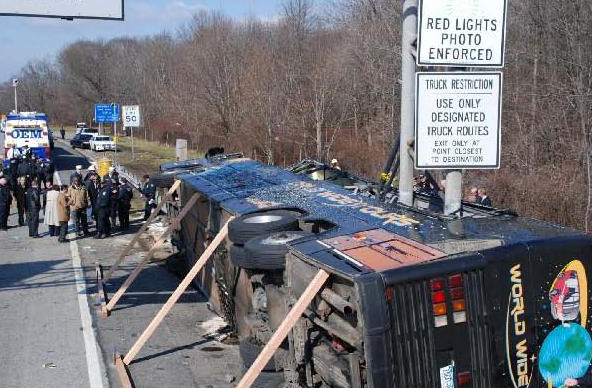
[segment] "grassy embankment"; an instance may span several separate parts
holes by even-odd
[[[105,153],[105,156],[114,160],[128,169],[138,176],[154,173],[158,170],[160,165],[166,163],[175,161],[175,147],[151,141],[147,141],[141,138],[134,137],[135,158],[132,158],[132,146],[131,137],[122,137],[120,136],[117,143],[118,153],[110,152]],[[188,156],[190,159],[202,157],[203,153],[189,150]],[[68,140],[74,135],[75,131],[73,127],[66,128]],[[54,133],[59,137],[59,130]]]

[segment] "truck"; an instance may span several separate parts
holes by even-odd
[[[6,120],[4,142],[4,154],[5,163],[7,166],[9,162],[6,158],[8,150],[15,145],[22,153],[26,148],[36,157],[42,159],[47,163],[51,163],[51,157],[50,138],[51,134],[49,124],[49,120],[46,114],[37,112],[21,112],[8,114]]]
[[[239,348],[244,367],[248,368],[320,268],[331,276],[256,381],[255,387],[280,387],[289,382],[305,387],[389,388],[396,387],[448,388],[561,387],[569,379],[579,379],[591,373],[592,345],[589,295],[587,276],[592,273],[592,238],[577,230],[519,216],[512,211],[463,202],[462,211],[448,217],[433,208],[436,199],[427,194],[417,194],[412,208],[378,198],[368,181],[359,182],[349,173],[336,171],[320,163],[303,164],[291,171],[241,157],[193,162],[190,169],[174,177],[182,181],[177,203],[168,205],[171,218],[197,192],[201,198],[183,222],[173,241],[183,259],[176,265],[185,271],[191,268],[208,243],[231,217],[226,244],[219,248],[194,284],[208,296],[211,307],[226,319],[240,341]]]

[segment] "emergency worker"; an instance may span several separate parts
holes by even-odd
[[[121,184],[119,188],[118,201],[118,213],[120,226],[121,230],[129,230],[129,216],[131,205],[131,201],[133,197],[133,190],[125,177],[120,178]]]
[[[89,179],[86,183],[86,187],[88,192],[91,203],[92,211],[92,218],[97,222],[97,199],[100,189],[101,191],[100,179],[97,174],[92,174]]]
[[[151,216],[152,209],[156,207],[155,199],[156,195],[156,187],[150,180],[149,175],[144,175],[144,183],[142,189],[142,193],[145,199],[145,211],[143,220],[146,221]]]
[[[101,183],[101,189],[99,192],[97,199],[97,218],[98,229],[96,234],[94,238],[99,239],[106,237],[110,237],[111,233],[110,217],[111,199],[111,190],[108,182],[103,180]]]
[[[39,226],[39,214],[41,207],[41,194],[37,180],[33,179],[31,183],[31,187],[27,189],[26,199],[27,215],[27,219],[29,230],[29,237],[35,238],[39,238],[41,237],[38,232]]]
[[[13,190],[17,205],[18,216],[18,220],[19,226],[25,226],[25,220],[24,216],[26,211],[26,199],[28,186],[26,177],[22,176],[17,179],[17,183]]]
[[[12,198],[8,184],[8,180],[3,176],[0,180],[0,231],[8,231],[8,219],[10,212],[10,207],[12,202]]]

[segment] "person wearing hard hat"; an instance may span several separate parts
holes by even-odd
[[[83,180],[84,184],[86,185],[92,175],[97,175],[96,168],[94,165],[92,165],[88,167],[87,172]]]
[[[341,168],[337,159],[335,158],[334,158],[331,160],[330,167],[334,169],[341,170]]]

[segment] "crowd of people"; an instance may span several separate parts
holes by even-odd
[[[446,188],[446,180],[442,180],[438,185],[435,181],[424,174],[419,174],[414,180],[414,190],[416,193],[425,194],[433,196],[442,196]],[[473,186],[466,195],[464,199],[465,201],[491,207],[492,206],[492,202],[485,188],[480,188]]]
[[[59,242],[67,242],[68,225],[71,220],[75,234],[79,237],[91,235],[89,228],[89,217],[95,221],[96,227],[94,238],[100,239],[110,237],[116,228],[122,231],[129,231],[131,202],[134,195],[132,187],[125,177],[120,177],[115,168],[110,167],[108,173],[100,177],[95,166],[91,165],[83,176],[82,166],[78,165],[70,177],[70,185],[54,185],[52,168],[47,169],[42,160],[41,163],[28,153],[12,152],[9,167],[0,171],[0,231],[8,231],[8,219],[12,205],[16,203],[18,215],[18,226],[25,226],[25,215],[30,238],[39,238],[40,214],[44,215],[42,224],[47,225],[49,236],[57,237]],[[141,192],[145,200],[144,221],[148,218],[155,205],[156,187],[150,181],[149,176],[145,174]]]

